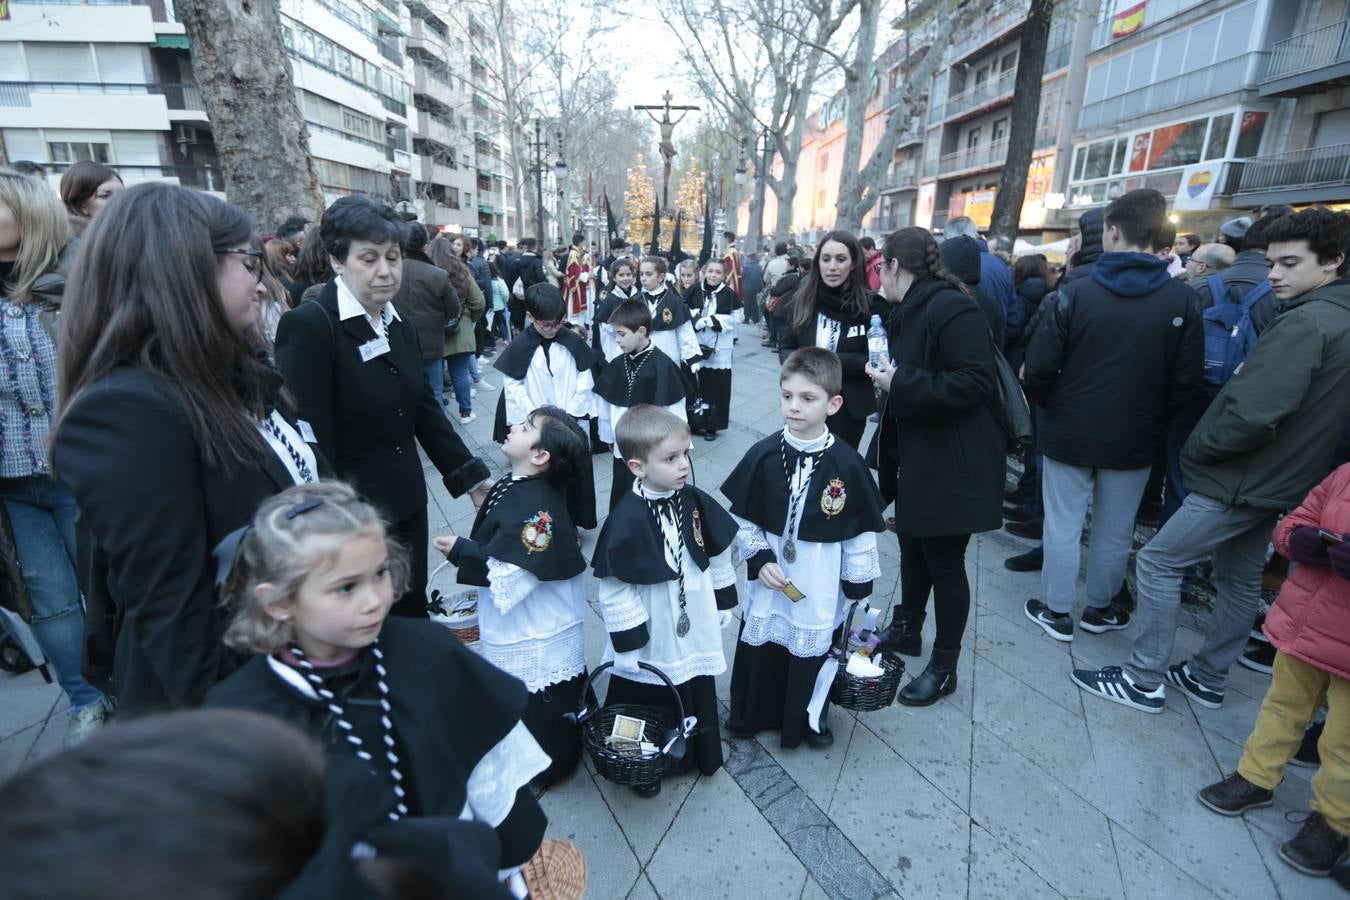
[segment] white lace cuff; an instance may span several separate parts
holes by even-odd
[[[489,556],[487,561],[488,577],[494,605],[499,612],[506,614],[528,596],[539,584],[538,579],[531,573],[513,564]]]
[[[748,560],[758,553],[763,551],[772,549],[768,543],[763,529],[745,520],[737,518],[736,520],[740,525],[737,535],[737,543],[740,560]]]
[[[841,558],[841,580],[850,583],[864,583],[873,581],[880,577],[879,557],[874,534],[869,532],[844,542]]]
[[[730,557],[724,556],[710,563],[709,574],[714,590],[725,588],[730,586],[734,587],[736,583],[735,569],[731,563]]]
[[[467,784],[468,804],[477,820],[485,822],[495,829],[507,818],[514,804],[517,792],[535,776],[547,768],[552,762],[522,722],[517,722],[513,729],[479,761],[470,775]]]
[[[599,585],[598,598],[602,617],[608,632],[614,633],[627,631],[646,623],[649,617],[635,587],[611,578],[602,578]]]

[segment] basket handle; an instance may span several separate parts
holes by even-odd
[[[848,640],[851,628],[851,624],[858,608],[859,601],[854,600],[851,604],[848,612],[842,624],[840,642],[835,649],[837,650],[840,660],[843,660],[846,654],[848,645]]]
[[[675,685],[664,672],[649,663],[638,661],[639,668],[651,672],[661,679],[674,695],[678,718],[676,727],[668,732],[662,739],[662,746],[671,745],[668,754],[678,760],[683,757],[685,750],[685,741],[689,732],[686,726],[686,715],[682,700]],[[591,671],[580,693],[580,704],[576,713],[568,713],[564,717],[567,721],[579,724],[596,712],[589,705],[587,701],[593,681],[601,673],[615,664],[611,661],[602,664]]]

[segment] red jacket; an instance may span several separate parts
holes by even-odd
[[[1338,576],[1327,566],[1299,564],[1285,581],[1277,600],[1266,617],[1264,631],[1278,650],[1340,678],[1350,680],[1350,581]],[[1304,526],[1320,528],[1339,535],[1350,533],[1350,467],[1349,463],[1341,466],[1310,492],[1301,505],[1277,524],[1272,538],[1276,548],[1284,556],[1289,556],[1288,539],[1294,528]]]

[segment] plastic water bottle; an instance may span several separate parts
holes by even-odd
[[[874,368],[880,368],[882,361],[888,358],[888,337],[879,315],[873,314],[871,318],[867,336],[869,356],[869,364]]]

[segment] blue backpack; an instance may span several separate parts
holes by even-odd
[[[1204,337],[1204,383],[1216,393],[1243,363],[1258,339],[1258,334],[1252,322],[1251,311],[1254,305],[1271,292],[1269,281],[1263,281],[1239,299],[1234,299],[1219,276],[1211,275],[1207,279],[1213,304],[1202,313]]]

